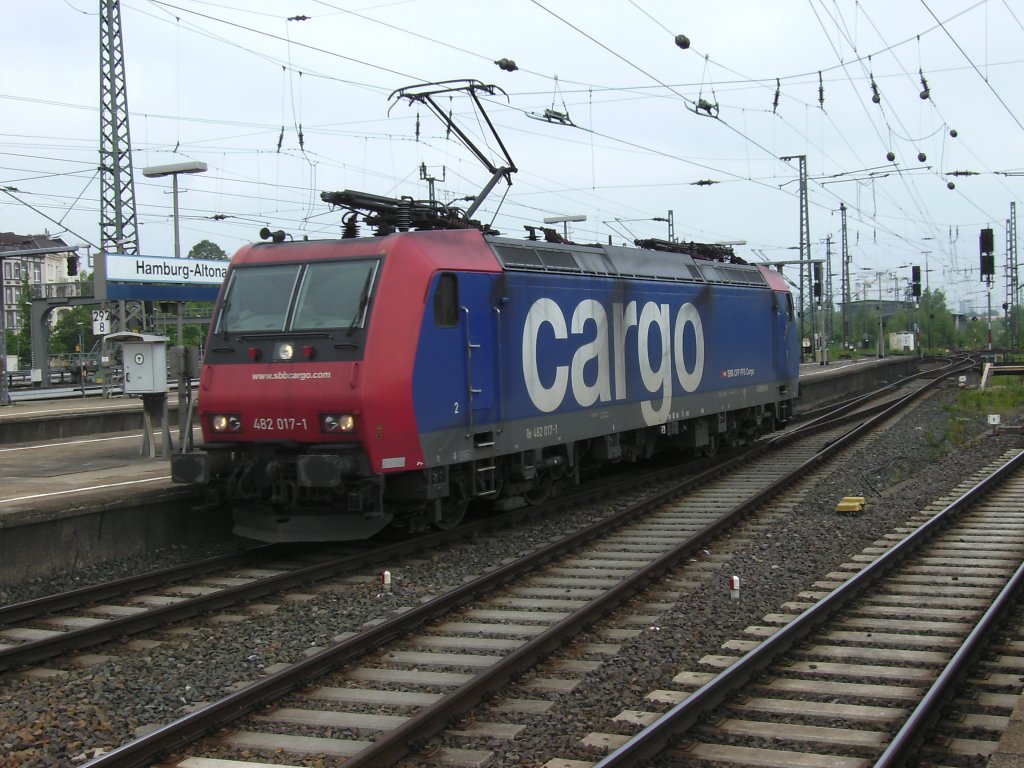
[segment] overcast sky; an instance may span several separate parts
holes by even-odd
[[[1007,222],[1024,180],[1024,69],[1024,2],[1018,0],[473,0],[314,1],[310,0],[121,0],[140,249],[145,255],[173,255],[170,179],[143,178],[142,168],[196,159],[209,165],[207,174],[181,178],[182,251],[207,238],[231,253],[266,225],[295,236],[332,237],[340,233],[340,214],[320,201],[320,191],[350,189],[391,196],[428,197],[420,166],[436,179],[436,196],[446,202],[480,193],[491,174],[426,107],[388,96],[397,89],[445,80],[473,79],[500,89],[482,103],[518,172],[496,186],[475,216],[514,238],[549,216],[586,215],[570,232],[578,242],[630,242],[636,237],[667,237],[670,209],[677,239],[744,242],[736,251],[749,261],[796,259],[799,240],[798,162],[780,156],[807,156],[812,257],[824,259],[830,235],[835,293],[839,292],[840,204],[846,204],[852,281],[857,294],[892,296],[894,272],[902,284],[914,263],[928,269],[927,284],[944,290],[954,310],[962,298],[984,308],[986,295],[978,274],[979,230],[995,229],[997,277],[991,296],[995,308],[1004,302]],[[58,234],[71,244],[99,244],[99,0],[0,2],[5,53],[0,88],[0,231]],[[507,163],[469,98],[438,99],[495,166]],[[494,61],[514,59],[519,71],[502,71]],[[565,124],[544,119],[545,109],[559,113]],[[677,34],[690,38],[688,50],[675,45]]]

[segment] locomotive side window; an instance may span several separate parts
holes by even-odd
[[[459,314],[458,285],[456,275],[452,273],[442,273],[439,278],[434,298],[434,313],[435,323],[440,327],[454,327],[458,326]]]
[[[233,270],[230,284],[223,300],[218,326],[220,332],[229,332],[281,331],[285,328],[289,304],[300,269],[298,265],[274,265],[268,266],[240,268]]]
[[[315,262],[307,265],[296,299],[291,329],[296,331],[325,328],[361,328],[364,324],[368,300],[372,289],[377,267],[377,261],[345,261],[341,262]]]

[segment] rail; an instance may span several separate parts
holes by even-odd
[[[145,765],[159,755],[179,748],[306,684],[312,680],[379,648],[382,644],[418,628],[516,579],[608,532],[680,495],[680,487],[692,487],[700,478],[692,479],[638,502],[572,537],[549,544],[524,558],[505,565],[426,603],[332,646],[118,748],[88,763],[89,768]],[[585,629],[691,555],[731,525],[816,468],[822,461],[939,383],[938,378],[865,421],[861,426],[842,433],[819,453],[756,492],[726,514],[627,577],[611,589],[536,636],[437,703],[425,708],[348,759],[346,765],[392,764],[407,754],[411,745],[430,737],[456,716],[479,703],[499,687],[511,681],[566,642],[567,638]],[[797,435],[815,434],[825,427],[818,423],[767,442],[761,450],[750,452],[758,455],[781,442],[797,440]],[[721,466],[708,473],[721,474]]]
[[[596,764],[594,768],[624,768],[637,765],[656,756],[756,675],[864,593],[928,540],[955,515],[975,503],[1001,482],[1024,466],[1023,451],[925,523],[873,563],[865,568],[708,682],[660,718]],[[876,763],[876,768],[892,768],[902,764],[918,746],[924,731],[933,724],[951,691],[997,621],[1017,598],[1024,583],[1023,565],[1008,583]]]

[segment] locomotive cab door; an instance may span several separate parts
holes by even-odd
[[[492,301],[492,281],[489,276],[480,274],[459,274],[460,323],[465,351],[467,436],[472,445],[471,496],[494,496],[500,491],[500,472],[496,459],[498,437],[501,427],[501,332],[500,315]]]
[[[459,278],[460,322],[465,353],[467,406],[466,410],[467,422],[471,432],[493,431],[499,418],[500,389],[499,350],[500,337],[499,316],[492,304],[490,278],[485,275],[461,274]]]
[[[785,375],[791,370],[791,356],[792,336],[796,333],[794,308],[791,293],[773,292],[774,297],[776,320],[776,332],[773,334],[777,344],[781,345],[773,359],[781,361],[782,369],[778,373]]]

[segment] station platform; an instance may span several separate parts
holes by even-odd
[[[63,514],[71,507],[86,506],[91,500],[103,501],[132,492],[132,488],[170,480],[168,458],[162,454],[162,433],[154,433],[156,456],[150,459],[150,449],[143,450],[143,408],[141,400],[133,398],[103,399],[102,398],[26,403],[0,408],[0,473],[4,478],[0,496],[0,531],[28,520]],[[171,414],[170,437],[174,448],[179,443],[175,409]]]
[[[124,396],[111,399],[96,397],[24,402],[0,408],[0,561],[0,585],[40,577],[119,557],[138,555],[178,543],[194,543],[227,536],[230,526],[226,520],[208,519],[197,509],[202,497],[196,489],[172,483],[160,423],[144,446],[143,400]],[[176,396],[169,395],[169,436],[172,447],[178,447]]]
[[[90,396],[66,396],[49,399],[39,399],[40,390],[32,390],[32,399],[19,399],[20,393],[16,392],[14,403],[0,408],[0,446],[30,442],[141,429],[143,424],[143,404],[141,398],[122,395],[105,399],[98,391]],[[177,395],[172,392],[168,394],[168,410],[177,414]],[[61,390],[65,395],[69,390]]]
[[[798,410],[816,407],[838,398],[851,391],[867,390],[884,382],[910,375],[918,370],[920,360],[913,356],[891,356],[883,358],[865,358],[858,360],[842,359],[823,364],[813,362],[800,364],[800,405]]]

